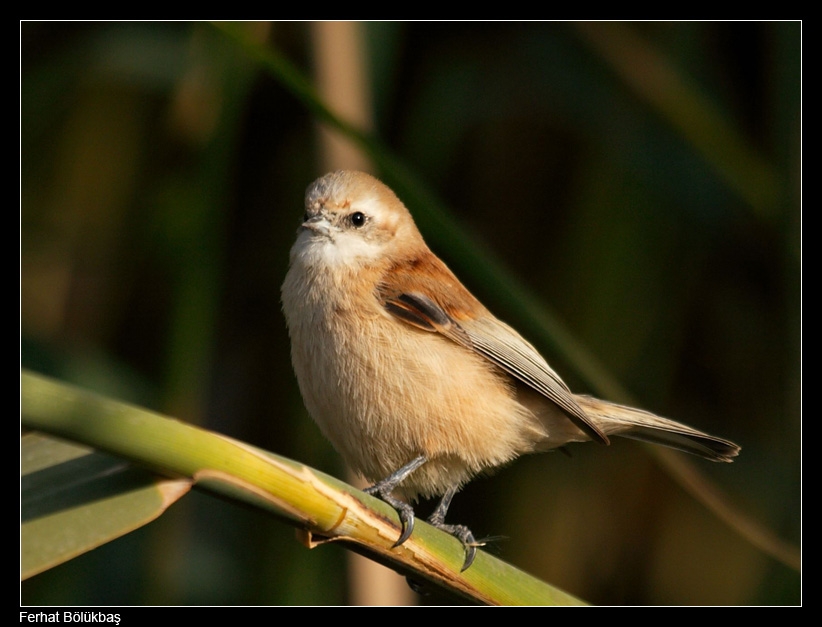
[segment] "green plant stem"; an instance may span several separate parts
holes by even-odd
[[[395,511],[385,503],[314,469],[215,433],[25,371],[21,375],[22,425],[103,450],[172,478],[189,478],[195,486],[255,505],[306,531],[306,544],[313,546],[329,541],[341,541],[419,581],[425,581],[479,603],[498,605],[582,605],[581,601],[481,551],[474,565],[464,573],[459,572],[464,558],[462,545],[454,538],[420,521],[413,536],[400,547],[393,547],[401,527]]]

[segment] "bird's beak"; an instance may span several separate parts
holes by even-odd
[[[330,236],[331,232],[331,224],[328,219],[322,213],[311,216],[302,223],[301,228],[318,233],[319,235]]]

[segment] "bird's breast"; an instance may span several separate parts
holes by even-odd
[[[291,336],[293,364],[307,409],[324,433],[349,465],[376,482],[422,454],[432,460],[408,478],[407,494],[440,495],[449,486],[463,483],[480,471],[505,463],[523,452],[532,450],[536,427],[533,415],[517,402],[511,380],[482,357],[440,335],[415,328],[385,312],[372,292],[361,294],[333,285],[312,285],[287,277],[283,292],[283,305]]]

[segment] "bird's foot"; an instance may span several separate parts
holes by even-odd
[[[424,464],[428,459],[424,456],[419,456],[410,462],[385,478],[364,490],[368,494],[376,496],[393,507],[397,512],[401,522],[402,530],[399,538],[395,543],[392,548],[402,545],[411,535],[413,531],[415,520],[414,510],[410,504],[391,495],[397,486],[415,470]]]
[[[470,530],[466,526],[460,525],[451,525],[444,522],[446,514],[450,506],[452,499],[458,490],[458,486],[453,486],[446,491],[434,511],[428,519],[428,522],[433,526],[455,537],[461,541],[465,549],[465,559],[460,572],[466,571],[471,566],[475,559],[478,547],[485,546],[485,541],[477,541]]]
[[[395,548],[403,544],[411,535],[413,531],[415,523],[415,513],[411,505],[393,496],[392,497],[393,486],[388,489],[381,486],[381,482],[363,490],[367,493],[376,496],[391,506],[396,510],[401,522],[402,530],[401,534],[395,543],[392,548]]]
[[[477,548],[485,545],[486,541],[479,541],[475,539],[472,532],[465,525],[451,525],[432,518],[428,521],[433,526],[457,538],[463,545],[465,549],[465,559],[460,572],[466,571],[474,562],[477,552]]]

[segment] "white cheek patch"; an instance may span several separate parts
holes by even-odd
[[[355,231],[337,232],[330,237],[325,237],[309,231],[303,231],[299,235],[292,251],[292,257],[301,259],[307,266],[325,266],[336,267],[349,266],[376,259],[384,252],[381,244],[365,238],[359,233]]]
[[[383,251],[383,247],[378,243],[364,237],[356,231],[348,231],[337,234],[322,247],[325,260],[330,265],[349,265],[364,261],[370,261],[379,257]]]

